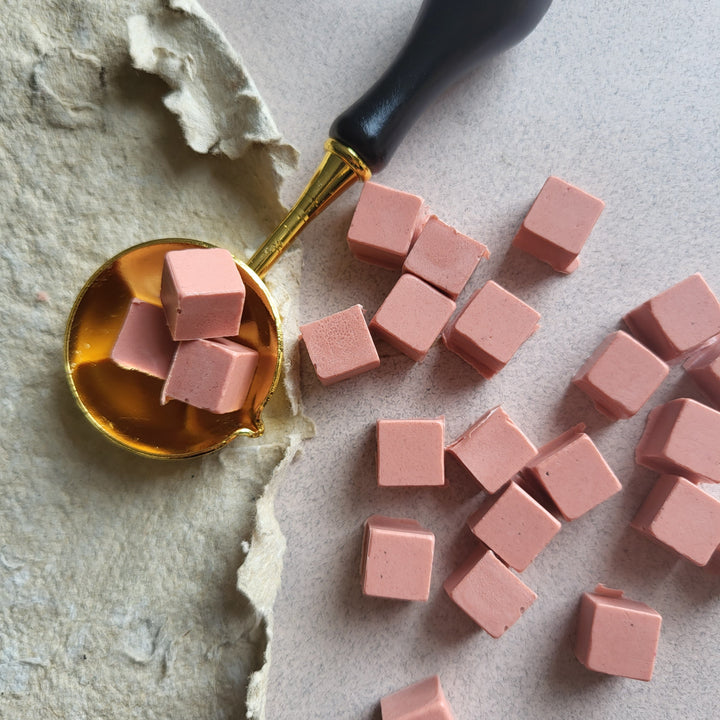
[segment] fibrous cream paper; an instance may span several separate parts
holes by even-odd
[[[240,63],[211,21],[194,2],[69,0],[62,3],[22,0],[4,7],[0,66],[0,292],[2,296],[0,442],[0,717],[9,720],[57,718],[262,718],[274,599],[279,581],[283,542],[273,515],[273,499],[280,476],[307,430],[291,365],[295,352],[294,305],[298,290],[299,255],[291,253],[274,268],[268,281],[284,316],[287,357],[285,381],[266,409],[266,435],[260,440],[238,439],[220,453],[199,459],[167,463],[135,457],[99,436],[75,408],[62,370],[62,347],[65,319],[85,279],[108,257],[144,239],[186,236],[216,243],[247,257],[283,214],[277,191],[284,176],[295,166],[295,151],[283,141]],[[131,67],[130,47],[138,64],[161,75],[162,79]]]

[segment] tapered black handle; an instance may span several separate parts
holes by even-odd
[[[547,11],[552,0],[424,0],[410,35],[402,49],[389,68],[370,90],[335,120],[330,131],[330,136],[353,149],[375,173],[384,167],[410,127],[432,100],[451,84],[485,58],[503,51],[519,42],[532,31]]]

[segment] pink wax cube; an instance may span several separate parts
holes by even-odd
[[[316,321],[300,326],[301,336],[319,379],[323,385],[329,385],[357,375],[379,366],[380,360],[366,323],[361,305],[355,305],[345,310]]]
[[[628,418],[636,414],[658,388],[669,372],[668,365],[624,331],[616,331],[606,338],[579,370],[573,379],[573,383],[590,397],[599,411],[613,420]]]
[[[635,458],[637,463],[659,472],[680,475],[694,482],[720,482],[720,412],[691,399],[679,398],[653,409],[649,415],[644,432],[636,448]]]
[[[448,348],[467,362],[485,378],[490,378],[504,367],[523,343],[537,330],[540,316],[534,309],[493,281],[489,281],[474,293],[464,308],[443,333],[443,341]]]
[[[444,588],[450,598],[480,626],[493,637],[498,638],[516,622],[525,611],[536,600],[537,595],[529,588],[489,550],[480,547],[454,572],[445,581]]]
[[[362,587],[364,595],[404,600],[427,600],[429,595],[435,538],[433,533],[424,529],[416,520],[373,515],[365,521],[361,567]]]
[[[173,341],[167,326],[163,308],[135,298],[131,302],[111,353],[112,360],[123,368],[135,370],[164,380],[167,376],[177,344]]]
[[[561,529],[561,523],[515,482],[510,482],[502,492],[487,498],[476,512],[468,518],[467,523],[471,531],[502,560],[512,568],[520,572],[526,569],[540,552]]]
[[[434,419],[413,419],[405,420],[382,419],[377,421],[377,478],[378,486],[441,486],[445,484],[444,471],[444,416]]]
[[[422,361],[456,308],[454,301],[413,275],[403,273],[370,322],[370,328],[380,337],[417,362]]]
[[[181,342],[177,349],[161,395],[161,404],[166,404],[169,399],[176,399],[202,409],[219,414],[233,412],[242,406],[248,394],[259,358],[257,351],[226,339],[220,338],[213,340],[202,339]]]
[[[371,182],[366,182],[361,193],[348,233],[348,245],[351,252],[356,258],[381,267],[392,269],[400,268],[414,240],[427,218],[427,212],[422,198]]]
[[[598,585],[594,593],[584,593],[581,598],[578,619],[575,653],[578,660],[590,670],[649,682],[652,676],[662,621],[661,615],[645,604],[625,598],[622,592]]]
[[[414,274],[448,295],[454,300],[458,297],[480,261],[490,255],[485,245],[457,231],[433,215],[425,225],[404,262],[403,271]]]
[[[703,566],[707,564],[720,544],[720,501],[686,479],[672,475],[663,475],[658,480],[631,523],[633,527],[685,557],[696,565]]]
[[[647,301],[623,317],[624,320],[634,335],[664,360],[672,363],[680,361],[705,344],[720,333],[720,304],[700,273],[696,273]]]
[[[489,493],[495,493],[529,462],[536,455],[537,449],[513,422],[502,407],[498,406],[487,412],[456,440],[446,447],[446,451],[460,462],[480,485],[484,489]]]
[[[562,273],[572,273],[579,265],[578,256],[600,215],[604,207],[603,201],[556,177],[549,177],[546,181],[524,220],[513,241],[513,245],[522,249]]]
[[[621,484],[592,441],[583,431],[584,425],[580,424],[561,435],[541,448],[535,458],[528,464],[527,469],[541,484],[553,501],[564,518],[568,520],[574,520],[621,490]]]
[[[381,714],[382,720],[454,720],[454,715],[445,696],[438,676],[436,675],[413,684],[381,699]]]
[[[238,334],[245,298],[245,286],[235,261],[229,251],[219,248],[195,248],[184,250],[171,251],[166,254],[161,283],[161,298],[170,332],[175,340],[189,340],[205,338],[230,337]]]
[[[701,388],[716,407],[720,408],[720,341],[717,341],[690,356],[683,366],[697,384]]]

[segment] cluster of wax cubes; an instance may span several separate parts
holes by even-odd
[[[122,367],[164,380],[159,400],[163,404],[174,399],[214,413],[227,413],[240,409],[247,395],[258,363],[258,352],[231,339],[238,334],[243,312],[246,292],[242,278],[230,252],[219,248],[194,248],[167,252],[165,257],[159,298],[157,304],[136,298],[132,299],[111,353],[111,358]]]
[[[621,490],[621,485],[582,425],[572,428],[538,450],[500,406],[484,414],[455,441],[446,445],[444,439],[444,418],[399,420],[382,419],[377,422],[377,482],[380,487],[424,487],[445,485],[445,454],[453,456],[488,495],[466,523],[479,542],[476,550],[446,580],[443,587],[451,599],[481,627],[496,639],[509,629],[537,598],[512,570],[522,573],[562,528],[557,515],[569,521],[579,517]],[[429,596],[434,550],[434,534],[411,519],[375,515],[366,520],[361,567],[363,593],[367,595],[406,600],[426,600]]]

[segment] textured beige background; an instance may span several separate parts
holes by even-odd
[[[542,312],[542,327],[505,370],[488,383],[439,345],[419,366],[384,345],[380,369],[335,387],[322,388],[302,354],[304,403],[318,426],[280,492],[276,510],[289,544],[276,614],[268,714],[274,720],[374,717],[379,696],[438,671],[458,718],[716,718],[720,664],[716,633],[720,616],[720,582],[644,540],[627,526],[654,476],[633,464],[633,450],[649,408],[634,419],[609,425],[568,382],[574,370],[631,307],[699,269],[720,294],[720,134],[717,50],[720,45],[720,7],[716,1],[558,1],[529,40],[452,90],[423,117],[378,180],[423,195],[442,218],[490,246],[492,258],[478,270],[462,298],[492,276]],[[522,577],[540,596],[522,620],[497,642],[480,631],[444,596],[440,584],[472,546],[462,523],[482,499],[455,466],[449,470],[450,487],[422,492],[375,488],[372,425],[377,418],[445,414],[450,438],[498,401],[538,444],[578,421],[584,421],[625,487],[621,494],[564,529]],[[301,171],[286,187],[297,192],[317,159],[330,122],[388,62],[412,21],[419,0],[329,0],[325,2],[207,0],[206,4],[243,55],[277,122],[301,152]],[[572,623],[579,594],[599,581],[620,587],[662,612],[664,625],[654,679],[648,684],[591,674],[575,661],[571,650]],[[362,597],[357,577],[362,521],[373,512],[413,516],[436,532],[438,543],[431,596],[428,604],[403,604]],[[374,313],[396,276],[351,259],[343,239],[358,192],[354,189],[304,234],[301,321],[311,320],[359,301]],[[565,278],[510,247],[511,238],[538,189],[552,172],[603,198],[607,205],[573,275]],[[676,369],[652,402],[699,393]]]
[[[0,294],[4,314],[0,330],[0,719],[59,718],[239,718],[263,716],[272,602],[277,588],[283,544],[271,511],[280,462],[291,457],[305,429],[297,404],[296,375],[290,367],[266,414],[267,434],[261,441],[239,439],[221,453],[203,459],[165,463],[135,457],[100,437],[75,408],[63,372],[62,345],[65,319],[85,279],[110,256],[135,243],[159,237],[193,237],[221,244],[246,257],[281,215],[277,186],[294,165],[295,151],[283,141],[230,48],[202,16],[168,11],[157,0],[102,2],[76,0],[54,3],[26,0],[3,7],[0,58]],[[166,79],[178,89],[171,107],[187,112],[191,95],[195,135],[237,160],[190,151],[175,119],[161,104],[169,85],[130,66],[127,19],[137,13],[151,13],[159,38],[149,53],[162,61]],[[299,255],[289,255],[269,278],[289,329],[288,360],[294,358],[294,301],[299,289]],[[225,102],[242,106],[241,113],[228,113]]]

